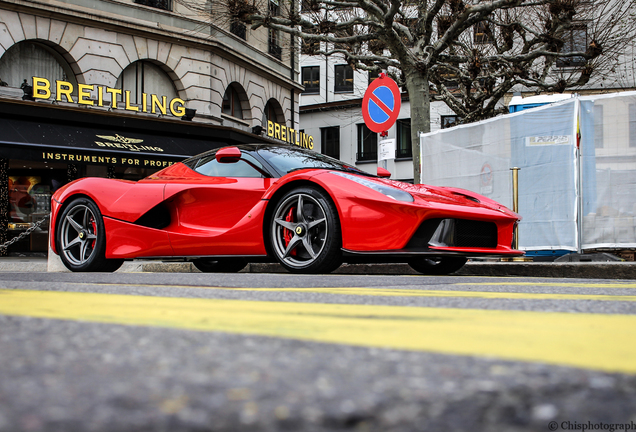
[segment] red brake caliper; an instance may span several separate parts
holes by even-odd
[[[93,229],[93,233],[96,234],[97,232],[96,222],[95,222],[94,218],[91,218],[90,223],[91,224]],[[92,250],[93,249],[95,248],[96,239],[92,241],[90,246]]]
[[[291,241],[294,235],[292,231],[286,228],[284,228],[284,233],[285,247],[287,247]],[[294,222],[293,218],[294,220],[295,207],[291,207],[285,219],[286,222]],[[296,253],[295,249],[290,252],[292,256],[296,254]]]

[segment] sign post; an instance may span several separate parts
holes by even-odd
[[[388,129],[393,126],[399,115],[401,106],[401,94],[396,82],[392,79],[387,77],[385,73],[381,73],[379,77],[372,82],[367,89],[363,98],[362,105],[362,111],[364,122],[371,131],[380,134],[382,138],[388,136]],[[386,170],[387,160],[395,158],[395,139],[378,141],[378,161]]]

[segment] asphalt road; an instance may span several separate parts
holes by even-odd
[[[636,429],[636,281],[457,277],[328,275],[116,273],[112,274],[0,273],[0,432],[33,431],[167,431],[523,431]]]

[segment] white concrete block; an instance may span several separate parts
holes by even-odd
[[[45,40],[49,39],[50,24],[51,22],[49,18],[41,17],[37,16],[36,19],[36,28],[37,38]]]
[[[12,38],[14,42],[21,41],[25,39],[24,33],[20,19],[18,13],[11,11],[0,9],[0,22],[4,23],[9,31]]]

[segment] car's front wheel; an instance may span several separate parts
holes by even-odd
[[[298,273],[329,273],[341,265],[342,261],[340,224],[336,208],[329,195],[321,190],[309,187],[301,187],[288,192],[276,205],[270,224],[269,234],[271,247],[277,259],[288,271]]]
[[[109,259],[105,258],[106,241],[105,236],[105,230],[102,215],[97,205],[89,198],[81,197],[73,200],[65,208],[57,222],[56,237],[56,248],[63,263],[70,270],[76,272],[111,272],[117,270],[122,264],[124,260]]]
[[[408,262],[409,266],[420,273],[427,275],[445,275],[453,273],[462,268],[467,261],[467,258],[457,257],[445,257],[441,258],[415,258]]]

